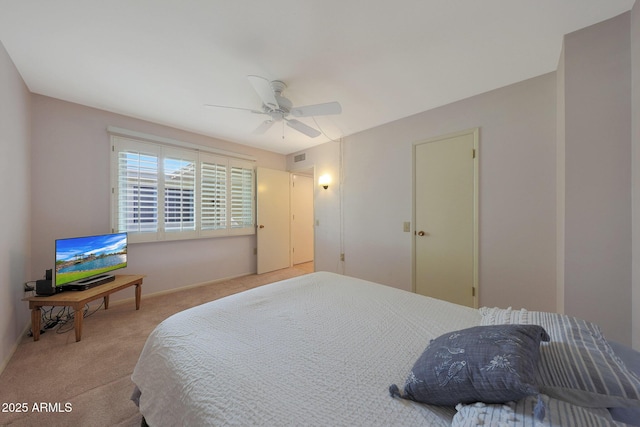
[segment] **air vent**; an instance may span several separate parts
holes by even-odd
[[[295,156],[294,157],[294,162],[298,162],[303,161],[306,159],[306,153],[301,153],[303,154],[299,154]]]

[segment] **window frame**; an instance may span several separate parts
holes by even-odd
[[[223,155],[206,149],[194,149],[190,143],[185,147],[163,142],[148,141],[125,135],[110,134],[111,150],[111,232],[127,231],[131,243],[248,235],[255,234],[256,213],[255,208],[255,161]],[[143,214],[139,212],[140,201],[145,192],[138,188],[137,197],[130,190],[122,191],[123,186],[131,187],[133,181],[130,176],[121,174],[126,166],[120,163],[122,157],[120,153],[133,153],[133,157],[142,155],[147,159],[157,159],[155,172],[147,168],[148,182],[157,184],[146,191],[147,196],[156,190],[156,206],[154,211],[157,224],[155,231],[144,231]],[[232,207],[236,201],[231,190],[233,168],[240,168],[244,176],[249,175],[249,188],[243,187],[240,194],[243,215],[250,211],[250,221],[246,221],[239,227],[233,225]],[[220,212],[220,217],[224,217],[224,226],[205,227],[203,221],[203,207],[206,203],[205,197],[210,197],[212,190],[224,193],[224,216],[219,207],[213,206],[213,212]],[[168,220],[165,199],[169,197],[168,191],[183,194],[192,191],[193,197],[193,227],[188,227],[189,205],[180,206],[186,199],[178,200],[178,207],[174,206],[171,218],[176,220]],[[174,162],[182,160],[188,169],[188,162],[193,162],[193,171],[180,172],[175,185],[169,185],[165,170],[165,164],[168,159]],[[204,163],[216,165],[216,178],[203,187],[205,180],[203,173]],[[125,217],[122,213],[128,208],[120,206],[127,201],[135,206]],[[137,176],[139,181],[141,173],[139,168],[131,177]],[[138,230],[132,229],[130,225],[137,221]],[[147,216],[153,220],[153,215],[147,211]],[[224,183],[220,178],[224,169]],[[212,205],[204,210],[211,212]],[[166,227],[172,223],[175,227]],[[147,204],[153,205],[152,201]]]

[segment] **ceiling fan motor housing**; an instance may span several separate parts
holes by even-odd
[[[275,80],[271,82],[271,86],[273,89],[275,98],[278,104],[278,108],[269,108],[269,106],[265,105],[266,112],[270,114],[273,120],[277,121],[281,121],[283,118],[288,116],[293,105],[291,101],[283,96],[282,95],[282,91],[287,87],[285,83],[281,81]]]

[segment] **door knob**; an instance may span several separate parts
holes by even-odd
[[[264,228],[264,225],[259,225],[259,227],[260,229]]]
[[[426,233],[424,231],[420,231],[416,234],[418,234],[418,236],[425,236]]]

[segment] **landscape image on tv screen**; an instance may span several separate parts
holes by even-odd
[[[56,240],[55,247],[56,258],[55,263],[55,285],[58,286],[95,276],[114,270],[126,267],[127,263],[127,233],[109,234]]]

